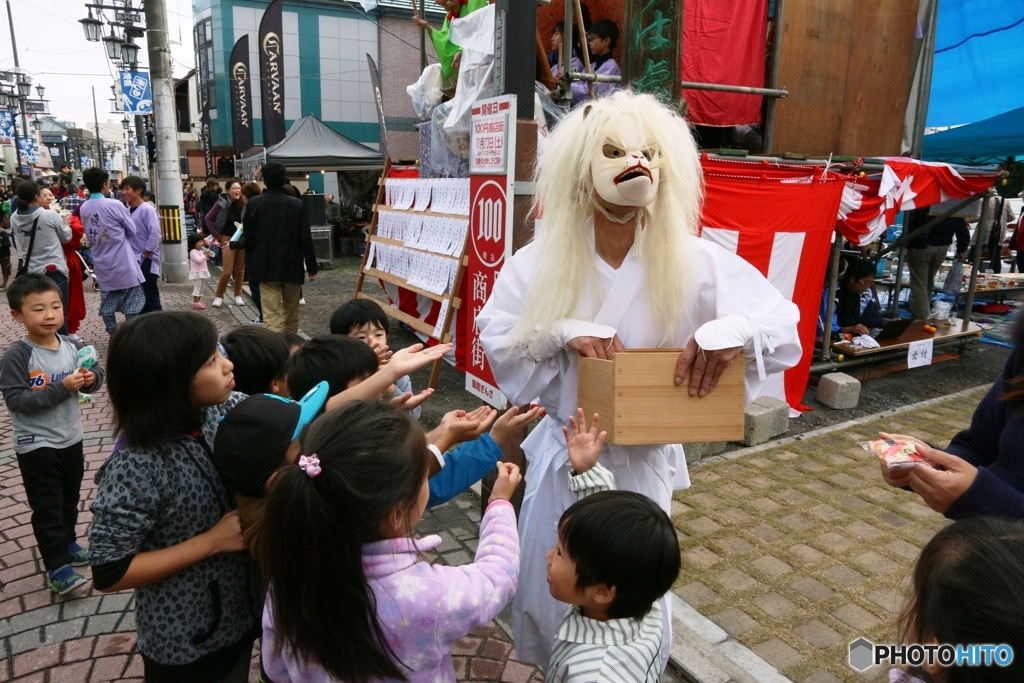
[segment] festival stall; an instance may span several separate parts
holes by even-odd
[[[380,169],[384,167],[384,158],[382,153],[350,139],[326,125],[314,115],[310,114],[294,122],[282,141],[266,149],[256,147],[235,159],[236,170],[244,177],[255,177],[259,167],[270,161],[282,163],[291,171],[347,171]]]

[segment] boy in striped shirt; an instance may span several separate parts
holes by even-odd
[[[658,683],[663,669],[662,649],[664,626],[660,598],[670,589],[680,570],[678,538],[667,514],[645,495],[615,489],[614,474],[597,463],[607,432],[599,432],[599,416],[595,414],[589,431],[581,408],[564,431],[570,463],[569,486],[579,500],[565,511],[559,522],[557,543],[547,554],[547,577],[552,598],[570,604],[556,633],[554,646],[546,675],[547,683]]]

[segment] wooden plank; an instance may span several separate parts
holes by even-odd
[[[838,154],[854,156],[898,156],[901,151],[905,115],[912,76],[912,60],[918,12],[918,0],[859,0],[853,7],[850,53],[845,80],[846,86],[841,119]]]
[[[601,428],[608,431],[609,436],[615,435],[616,419],[614,392],[615,365],[613,361],[582,357],[578,358],[578,406],[583,409],[587,422],[591,420],[595,412],[601,416]]]
[[[412,209],[401,210],[382,203],[379,203],[374,206],[374,213],[387,212],[410,214],[425,216],[431,216],[445,218],[454,218],[468,220],[470,216],[461,214],[456,214],[442,213],[427,211],[416,211]]]
[[[407,246],[402,241],[381,237],[375,234],[368,235],[368,241],[400,247],[421,253],[427,254],[453,260],[461,260],[461,251],[459,256],[452,256],[445,254],[430,251]]]
[[[384,272],[374,268],[366,268],[364,274],[381,279],[413,292],[417,294],[431,299],[435,301],[442,302],[447,299],[451,302],[450,306],[456,308],[461,308],[461,299],[448,295],[439,295],[408,284],[406,279]]]
[[[613,361],[579,358],[578,402],[587,414],[599,413],[609,434],[609,441],[616,445],[632,445],[737,440],[742,438],[744,429],[745,373],[745,360],[743,356],[738,357],[723,374],[716,389],[706,397],[690,397],[688,389],[688,380],[677,386],[674,382],[675,366],[681,350],[635,351],[617,353]]]
[[[402,322],[427,335],[433,337],[434,327],[427,324],[422,321],[391,306],[382,306],[389,315]],[[375,301],[377,300],[363,292],[356,292],[356,298],[370,299]]]
[[[820,156],[838,151],[851,43],[850,24],[855,0],[786,0],[783,14],[778,83],[788,88],[789,96],[777,100],[775,119],[773,153],[780,155],[789,152]]]

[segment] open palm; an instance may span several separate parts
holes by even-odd
[[[577,409],[577,415],[569,418],[569,427],[563,427],[563,431],[566,441],[569,459],[575,472],[579,474],[588,471],[597,463],[604,445],[607,431],[599,431],[600,416],[594,413],[591,427],[588,431],[583,409]]]

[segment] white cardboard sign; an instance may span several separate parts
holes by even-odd
[[[907,358],[908,368],[915,368],[929,365],[932,363],[933,349],[933,339],[927,339],[925,340],[911,342],[908,349],[908,354]]]

